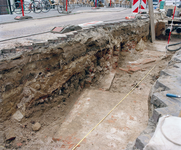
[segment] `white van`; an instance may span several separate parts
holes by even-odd
[[[175,6],[175,1],[178,7],[179,5],[180,0],[162,0],[165,1],[165,5],[171,5]]]

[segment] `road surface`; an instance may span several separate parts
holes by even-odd
[[[121,20],[125,20],[125,16],[128,16],[132,14],[132,13],[131,9],[124,9],[122,7],[122,10],[118,12],[119,11],[113,12],[114,11],[108,12],[109,11],[101,12],[97,12],[91,13],[93,12],[87,12],[76,14],[60,16],[38,19],[28,20],[16,22],[8,23],[4,24],[0,24],[0,42],[2,43],[3,40],[8,40],[8,39],[20,37],[34,34],[51,31],[55,26],[62,26],[72,24],[70,25],[75,25],[93,21],[106,21]]]

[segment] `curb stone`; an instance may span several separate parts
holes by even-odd
[[[148,125],[146,129],[138,136],[134,145],[131,150],[142,150],[146,146],[153,135],[160,116],[167,115],[178,116],[181,109],[181,101],[180,101],[176,98],[166,97],[166,93],[171,93],[179,95],[181,92],[181,50],[177,52],[176,52],[172,58],[172,59],[168,64],[167,68],[163,70],[160,72],[160,76],[152,87],[153,91],[152,91],[150,96],[151,98],[149,104],[150,102],[149,110],[151,110],[150,114],[152,114],[148,122]],[[127,149],[125,150],[130,150],[128,149]]]

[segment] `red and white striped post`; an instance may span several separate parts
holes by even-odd
[[[22,15],[24,18],[24,11],[23,4],[23,0],[20,0],[21,4],[22,11]]]
[[[138,13],[140,0],[133,0],[132,9],[133,14],[137,14]]]
[[[66,1],[66,13],[67,11],[67,0]]]
[[[31,16],[24,16],[24,13],[25,9],[24,11],[25,5],[23,2],[23,0],[20,0],[19,6],[21,7],[22,15],[23,16],[17,16],[13,19],[18,20],[20,20],[32,18]]]
[[[110,1],[110,8],[111,6],[111,0]]]
[[[147,0],[146,2],[146,0],[142,0],[141,3],[141,11],[145,11],[146,7]]]
[[[176,8],[176,7],[175,5],[174,10],[172,20],[170,31],[168,39],[168,45],[169,43],[172,30],[173,22],[174,17]]]

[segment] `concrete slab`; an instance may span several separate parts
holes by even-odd
[[[17,112],[12,116],[13,118],[14,119],[18,121],[22,121],[20,120],[24,117],[22,113],[18,110],[19,111],[15,111]]]
[[[109,91],[110,88],[114,79],[116,71],[111,71],[113,72],[109,72],[111,73],[107,75],[102,79],[102,82],[100,88],[106,91]]]
[[[102,21],[93,21],[91,22],[80,24],[77,25],[83,28],[86,27],[84,28],[91,26],[101,24],[104,22]]]
[[[30,16],[17,16],[13,19],[18,20],[31,19],[33,18]]]
[[[83,150],[88,149],[101,150],[99,149],[110,150],[124,149],[129,141],[134,141],[135,139],[146,126],[147,122],[142,121],[147,119],[147,103],[142,101],[147,101],[147,96],[141,95],[131,94],[128,98],[119,105],[99,126],[85,138],[81,144],[77,148],[77,150]],[[106,116],[109,111],[127,94],[111,93],[107,91],[95,90],[85,90],[81,95],[64,121],[56,133],[53,139],[59,145],[59,149],[63,150],[64,149],[68,150],[73,148],[97,123]]]

